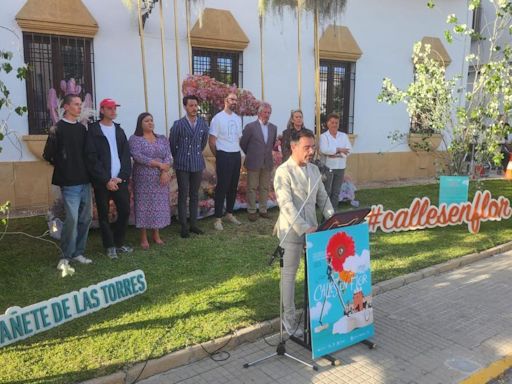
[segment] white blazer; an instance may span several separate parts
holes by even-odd
[[[295,243],[303,243],[305,231],[311,227],[318,225],[316,214],[316,204],[322,209],[323,217],[328,218],[334,214],[334,210],[331,204],[321,179],[321,173],[316,165],[309,163],[304,167],[300,167],[291,156],[287,161],[279,166],[276,171],[274,181],[274,187],[280,211],[274,230],[281,242],[282,241],[293,222],[292,228],[286,237],[285,241]],[[307,201],[302,212],[294,222],[298,212],[306,199]]]

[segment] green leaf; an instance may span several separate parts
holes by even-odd
[[[470,1],[469,10],[473,10],[479,7],[481,2],[480,0],[472,0]]]
[[[435,6],[434,0],[429,0],[427,3],[427,7],[431,9],[433,9]]]
[[[9,51],[4,51],[0,50],[0,57],[6,60],[11,60],[13,56],[13,53]]]
[[[25,66],[19,67],[17,69],[17,73],[16,77],[21,80],[26,79],[28,75],[29,69],[29,68],[26,64]]]
[[[13,68],[11,64],[9,62],[5,62],[3,63],[2,63],[1,67],[6,73],[10,73],[11,72]]]
[[[453,37],[450,31],[448,30],[447,29],[444,33],[445,38],[448,43],[452,43],[453,41]]]
[[[456,16],[454,15],[456,14],[450,14],[449,16],[448,14],[447,20],[446,22],[450,24],[454,24],[458,22],[458,20]]]
[[[19,106],[15,108],[15,112],[20,116],[21,116],[25,113],[27,112],[27,107],[25,106]]]
[[[459,34],[464,33],[467,27],[465,26],[467,25],[455,25],[454,28],[454,32],[459,33]]]

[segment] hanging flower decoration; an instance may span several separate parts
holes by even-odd
[[[76,84],[75,78],[71,78],[69,81],[61,80],[60,85],[60,90],[61,96],[59,96],[54,88],[49,89],[47,97],[47,107],[49,111],[52,122],[55,124],[63,117],[64,111],[62,107],[62,103],[64,96],[71,94],[78,95],[82,94],[82,87]],[[86,93],[83,101],[82,102],[82,108],[79,120],[81,123],[85,125],[91,117],[95,116],[95,111],[93,108],[93,103],[91,93]]]
[[[233,93],[237,94],[238,100],[237,113],[242,116],[252,116],[256,115],[261,102],[253,96],[251,92],[237,87],[235,84],[228,85],[206,75],[190,75],[182,82],[182,91],[184,96],[193,95],[199,98],[200,102],[206,102],[210,103],[218,110],[224,109],[224,101],[228,94]]]
[[[340,232],[332,236],[327,245],[326,254],[327,261],[334,271],[338,272],[340,279],[347,283],[351,282],[354,275],[353,271],[346,271],[343,266],[347,258],[355,255],[355,245],[354,240],[350,236],[343,232]]]
[[[260,15],[265,14],[270,7],[279,14],[282,14],[285,8],[305,10],[311,12],[317,12],[321,19],[334,19],[343,13],[347,3],[347,0],[258,0],[258,7]]]

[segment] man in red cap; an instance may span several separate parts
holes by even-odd
[[[102,242],[108,256],[112,259],[116,259],[118,253],[132,252],[134,249],[124,244],[130,209],[130,203],[128,187],[128,182],[131,172],[131,158],[127,139],[122,127],[113,121],[117,116],[117,110],[118,104],[113,99],[107,98],[100,101],[100,120],[89,125],[87,136],[86,152],[89,172],[91,177],[94,190],[100,228],[102,236]],[[110,200],[114,201],[117,211],[117,221],[110,226],[108,217]]]

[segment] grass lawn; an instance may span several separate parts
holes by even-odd
[[[245,212],[237,214],[245,224],[238,228],[226,223],[223,233],[214,232],[211,218],[199,222],[206,232],[203,236],[184,239],[179,238],[179,225],[173,224],[162,233],[166,246],[152,246],[149,251],[137,250],[132,254],[113,262],[102,254],[99,230],[91,230],[87,256],[95,262],[90,265],[77,265],[75,276],[60,278],[57,268],[57,250],[50,244],[20,236],[7,235],[0,242],[0,312],[14,305],[22,307],[88,286],[136,269],[143,269],[149,286],[146,293],[6,347],[0,350],[0,383],[68,383],[104,375],[120,370],[124,366],[215,338],[262,320],[278,317],[279,307],[278,281],[279,275],[278,262],[269,268],[266,261],[278,242],[271,234],[279,210],[271,209],[272,220],[261,219],[254,223],[248,223]],[[373,281],[378,282],[473,252],[488,248],[512,240],[512,220],[482,223],[479,235],[470,234],[466,225],[392,234],[377,233],[370,236],[371,244]],[[428,195],[433,203],[437,203],[438,185],[361,190],[356,195],[363,207],[379,203],[386,209],[407,208],[414,197]],[[10,220],[8,231],[24,231],[33,235],[45,232],[46,223],[43,217]],[[512,182],[497,180],[484,182],[483,188],[491,191],[493,196],[512,197]],[[138,245],[137,229],[130,228],[128,237],[133,245]],[[297,303],[303,296],[298,288]],[[475,191],[471,185],[470,196]]]

